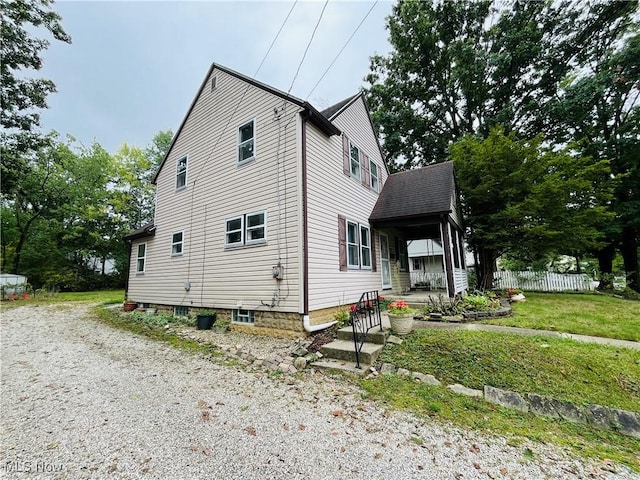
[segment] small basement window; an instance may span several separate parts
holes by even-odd
[[[250,310],[234,309],[232,318],[233,322],[253,324],[254,322],[254,311]]]
[[[189,307],[185,306],[174,306],[174,316],[179,317],[185,317],[189,315]]]

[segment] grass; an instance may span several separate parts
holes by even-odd
[[[526,302],[512,304],[514,312],[513,317],[505,317],[486,320],[482,323],[554,331],[636,341],[640,341],[640,302],[621,299],[605,295],[587,294],[581,295],[567,294],[526,293]]]
[[[12,301],[2,301],[2,309],[11,308],[27,305],[34,305],[69,302],[91,302],[105,305],[117,303],[122,303],[124,300],[124,290],[120,289],[118,290],[105,290],[85,292],[64,292],[53,294],[46,293],[32,296],[28,299],[23,299]]]
[[[595,403],[640,412],[640,352],[546,337],[528,337],[488,332],[421,330],[406,338],[402,345],[386,346],[380,360],[409,370],[433,374],[445,384],[460,383],[468,387],[482,389],[485,384],[522,393],[536,393],[574,402],[579,405]],[[462,426],[498,434],[515,435],[574,448],[578,454],[605,459],[615,459],[640,471],[639,441],[616,433],[598,430],[590,427],[518,412],[493,405],[483,401],[454,394],[443,387],[426,386],[400,377],[386,375],[362,382],[371,397],[395,407],[412,411],[422,415],[435,416]]]
[[[598,430],[586,426],[529,414],[525,414],[488,403],[482,400],[455,394],[442,387],[438,387],[417,383],[405,377],[393,375],[384,375],[362,381],[363,388],[367,391],[369,398],[385,404],[392,408],[409,411],[423,417],[431,417],[490,435],[505,435],[509,444],[515,447],[521,446],[523,437],[542,443],[551,443],[572,449],[576,455],[604,460],[608,459],[626,465],[636,471],[640,471],[639,441],[610,431]],[[523,461],[535,460],[535,453],[530,449],[522,446]]]

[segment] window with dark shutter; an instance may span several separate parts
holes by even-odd
[[[338,215],[338,229],[339,251],[339,267],[340,271],[347,271],[346,245],[346,219],[344,216]]]
[[[346,176],[351,176],[351,171],[350,162],[351,164],[349,147],[350,143],[347,136],[343,134],[343,171]]]

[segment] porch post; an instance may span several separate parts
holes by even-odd
[[[447,289],[449,297],[451,298],[455,296],[455,289],[453,273],[453,266],[451,250],[451,239],[450,237],[448,220],[447,216],[442,216],[440,225],[443,241],[443,250],[445,266],[445,271],[447,282]]]

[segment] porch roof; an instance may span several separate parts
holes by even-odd
[[[156,235],[155,234],[155,226],[152,221],[131,232],[124,236],[125,241],[131,241],[137,239]]]
[[[385,226],[416,223],[424,224],[437,222],[441,214],[447,214],[451,213],[452,198],[456,191],[453,162],[446,162],[397,173],[389,176],[380,194],[376,204],[369,218],[371,224],[377,226]]]

